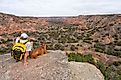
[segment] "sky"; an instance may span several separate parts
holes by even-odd
[[[120,14],[121,12],[121,0],[0,0],[0,12],[8,13],[9,14],[13,14],[19,16],[31,16],[44,17],[48,16],[46,17],[55,16],[73,16],[84,15],[88,15],[105,14]]]

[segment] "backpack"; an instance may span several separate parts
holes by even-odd
[[[24,43],[20,43],[20,39],[18,42],[14,44],[11,51],[11,55],[16,61],[17,62],[23,59],[24,54],[26,51],[26,45],[25,45],[28,41],[28,40]]]

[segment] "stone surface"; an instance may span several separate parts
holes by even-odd
[[[26,66],[24,66],[22,62],[19,62],[17,63],[12,59],[4,62],[4,66],[3,67],[1,63],[0,66],[1,66],[0,69],[0,80],[104,80],[104,78],[100,71],[94,66],[90,64],[86,63],[76,62],[68,62],[67,57],[65,53],[65,52],[59,50],[57,51],[48,51],[48,54],[46,54],[42,56],[40,56],[36,59],[29,59],[29,64]]]
[[[69,65],[71,67],[69,67],[71,71],[71,74],[72,80],[104,80],[104,78],[101,72],[99,72],[101,71],[97,69],[94,65],[87,63],[83,63],[79,62],[81,63],[77,62],[70,62]]]

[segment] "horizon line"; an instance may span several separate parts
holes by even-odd
[[[0,11],[0,14],[12,15],[18,17],[72,17],[85,16],[104,16],[113,15],[117,15],[121,16],[121,13],[94,13],[96,14],[92,13],[90,14],[86,14],[74,15],[60,15],[50,16],[52,15],[46,16],[41,16],[27,15],[18,15],[13,13],[5,12]]]

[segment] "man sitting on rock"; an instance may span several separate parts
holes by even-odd
[[[29,37],[26,33],[22,33],[20,37],[17,37],[15,43],[21,43],[25,44],[26,48],[26,50],[24,56],[24,65],[27,65],[28,63],[28,59],[27,61],[30,51],[31,51],[33,47],[33,43],[31,41],[30,43]]]

